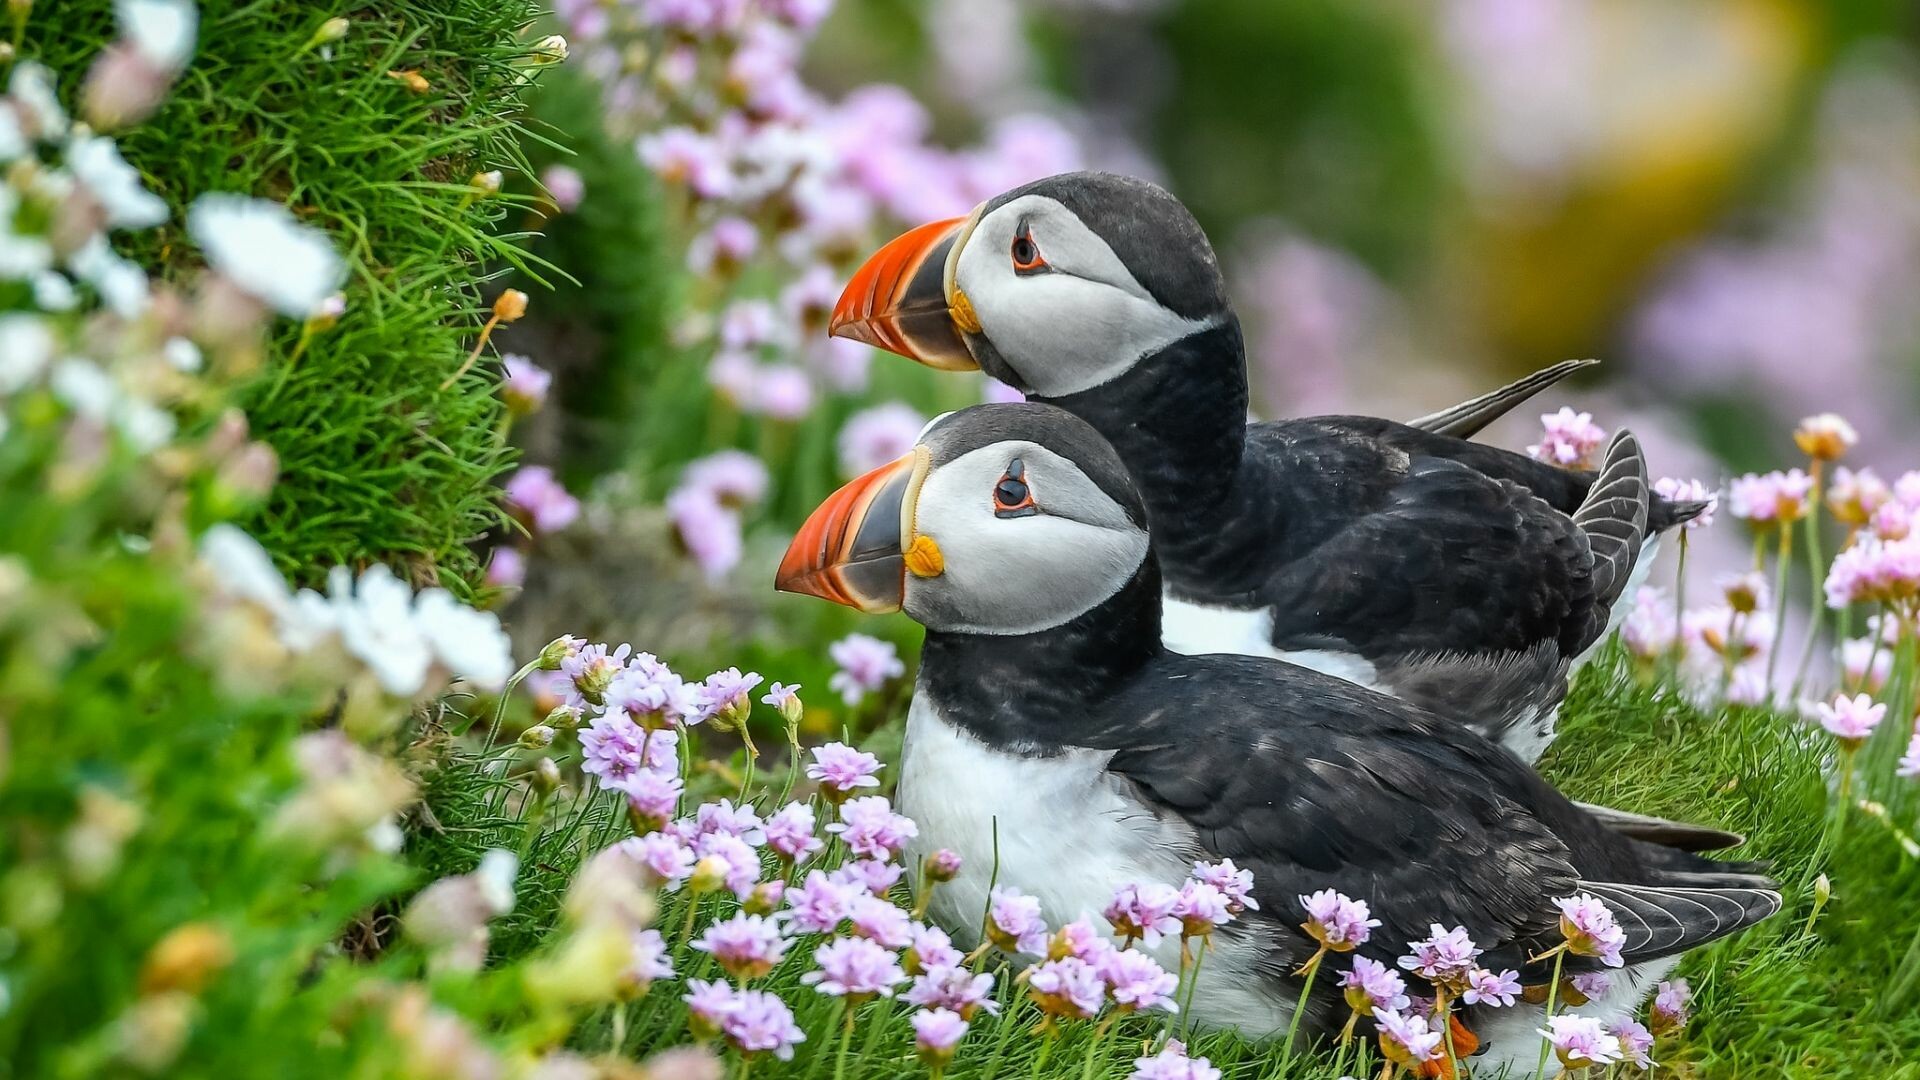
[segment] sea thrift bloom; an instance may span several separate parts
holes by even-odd
[[[1115,950],[1100,940],[1106,951],[1091,963],[1105,983],[1112,998],[1121,1011],[1138,1011],[1158,1008],[1171,1012],[1177,1011],[1178,1007],[1173,997],[1179,981],[1175,975],[1166,971],[1142,950]]]
[[[1889,501],[1876,508],[1869,519],[1869,525],[1872,535],[1884,541],[1904,540],[1911,536],[1914,530],[1914,509],[1903,502]]]
[[[1847,749],[1856,749],[1865,742],[1884,719],[1887,712],[1887,705],[1874,703],[1868,695],[1861,694],[1850,697],[1841,693],[1829,704],[1818,704],[1815,710],[1822,727],[1831,734]]]
[[[849,706],[857,705],[867,692],[879,690],[890,679],[904,674],[905,668],[893,644],[864,634],[853,633],[829,646],[828,653],[840,669],[829,679],[829,688],[840,693],[844,703]]]
[[[1566,468],[1587,468],[1591,466],[1591,455],[1607,440],[1607,432],[1593,422],[1591,413],[1584,412],[1576,413],[1569,407],[1562,407],[1558,412],[1542,415],[1543,433],[1542,442],[1527,447],[1527,453],[1534,458]]]
[[[1638,659],[1651,660],[1666,655],[1673,647],[1678,631],[1672,598],[1661,587],[1645,586],[1636,592],[1632,607],[1622,625],[1621,636],[1629,652]]]
[[[1622,1051],[1619,1039],[1608,1033],[1599,1018],[1559,1014],[1549,1019],[1547,1028],[1537,1029],[1539,1034],[1547,1038],[1563,1066],[1572,1069],[1609,1065],[1621,1059]]]
[[[854,854],[885,861],[898,855],[907,841],[917,835],[918,829],[911,819],[893,812],[889,802],[884,796],[867,796],[846,801],[840,808],[841,821],[826,826],[826,831],[840,836]]]
[[[904,997],[911,1004],[922,1007],[936,1007],[950,1010],[970,1021],[981,1009],[993,1015],[999,1013],[999,1006],[992,998],[994,975],[990,973],[976,974],[959,965],[957,955],[955,963],[930,966],[915,978]]]
[[[931,970],[935,968],[949,966],[956,967],[962,964],[964,957],[952,944],[949,935],[939,928],[916,923],[911,928],[911,944],[904,958],[910,972]]]
[[[866,938],[836,938],[817,948],[813,958],[819,969],[803,974],[801,982],[814,986],[818,992],[831,996],[843,996],[854,1004],[877,996],[892,997],[895,986],[908,978],[897,962],[895,954],[877,943]]]
[[[655,980],[673,977],[674,969],[664,939],[658,930],[634,930],[630,936],[630,960],[621,980],[626,993],[631,996],[643,995]]]
[[[915,1034],[916,1049],[922,1060],[931,1066],[941,1064],[951,1059],[959,1042],[967,1032],[970,1023],[958,1014],[942,1007],[929,1011],[916,1012],[910,1020]]]
[[[1230,858],[1214,863],[1196,861],[1191,875],[1194,880],[1205,882],[1220,890],[1227,899],[1230,914],[1237,916],[1248,910],[1259,910],[1259,904],[1251,895],[1253,876],[1251,871],[1237,867]]]
[[[714,273],[732,275],[757,251],[760,231],[751,223],[734,215],[717,219],[710,228],[693,239],[688,248],[687,267],[696,273],[703,275]]]
[[[778,918],[739,913],[726,920],[711,924],[692,948],[711,954],[724,970],[737,979],[746,980],[764,977],[784,958],[791,942],[785,937]]]
[[[682,473],[682,487],[703,491],[724,506],[737,507],[758,503],[765,495],[769,481],[767,468],[759,458],[742,450],[722,450],[690,462]]]
[[[1332,889],[1327,889],[1311,894],[1297,897],[1307,913],[1307,921],[1301,927],[1326,950],[1345,953],[1367,942],[1373,927],[1381,926],[1381,920],[1371,919],[1367,902],[1354,900]]]
[[[986,931],[994,945],[1006,952],[1042,956],[1047,952],[1048,936],[1039,899],[1023,895],[1016,887],[996,886],[992,891]]]
[[[585,196],[585,183],[579,172],[571,167],[561,164],[547,166],[540,175],[540,181],[557,209],[563,212],[573,212],[579,205]]]
[[[743,673],[736,667],[729,667],[713,673],[694,689],[696,715],[688,718],[689,724],[712,720],[723,730],[733,730],[743,722],[750,709],[750,694],[763,680],[759,674],[751,672]]]
[[[1173,913],[1180,900],[1179,890],[1162,883],[1138,883],[1121,886],[1103,913],[1117,935],[1130,942],[1137,937],[1150,947],[1158,944],[1162,937],[1179,933],[1182,923]]]
[[[1379,1030],[1379,1042],[1383,1055],[1399,1066],[1412,1067],[1441,1057],[1441,1047],[1445,1037],[1442,1031],[1430,1029],[1426,1015],[1419,1013],[1406,1014],[1392,1009],[1376,1009],[1373,1016]]]
[[[1691,998],[1691,989],[1687,979],[1676,979],[1659,983],[1651,1010],[1652,1027],[1655,1032],[1663,1034],[1679,1031],[1687,1023]]]
[[[526,415],[536,411],[544,404],[551,385],[552,375],[523,356],[516,354],[506,354],[503,358],[502,392],[510,411],[518,415]]]
[[[962,857],[952,849],[943,848],[935,851],[926,856],[922,863],[923,874],[930,883],[942,883],[951,881],[957,877],[963,865]]]
[[[721,1032],[732,1045],[743,1054],[770,1052],[779,1060],[791,1060],[794,1046],[807,1038],[794,1021],[791,1011],[777,995],[764,991],[747,990],[737,993],[734,1007],[720,1018]]]
[[[764,366],[757,375],[752,394],[744,404],[748,412],[781,421],[797,421],[809,414],[813,408],[815,396],[811,381],[803,370],[793,365],[777,364]]]
[[[213,268],[234,285],[287,317],[305,319],[340,287],[347,271],[326,233],[298,222],[287,208],[277,203],[229,193],[208,193],[197,198],[187,215],[187,229]]]
[[[752,847],[738,837],[723,833],[714,833],[699,837],[695,843],[696,873],[704,862],[720,874],[722,883],[738,898],[743,899],[750,895],[759,878],[761,862]]]
[[[1461,998],[1468,1005],[1482,1004],[1491,1007],[1511,1007],[1521,988],[1518,972],[1510,969],[1496,973],[1484,968],[1474,968],[1468,973],[1467,980],[1468,988]]]
[[[1858,471],[1839,466],[1828,484],[1825,496],[1827,506],[1837,520],[1851,528],[1865,526],[1872,520],[1875,513],[1892,498],[1892,489],[1869,467]]]
[[[1747,474],[1732,481],[1729,490],[1730,512],[1755,528],[1792,523],[1805,515],[1812,484],[1811,477],[1798,468],[1785,472],[1776,471],[1765,474]]]
[[[649,883],[656,887],[677,888],[692,872],[695,861],[693,851],[678,839],[664,832],[653,832],[641,836],[631,837],[619,843],[620,850],[636,861],[651,879]]]
[[[651,832],[664,826],[672,817],[684,793],[683,784],[678,775],[654,770],[642,770],[625,778],[617,787],[627,795],[629,815],[637,831]]]
[[[1858,442],[1858,433],[1848,421],[1834,413],[1823,413],[1804,418],[1794,432],[1794,441],[1801,451],[1816,461],[1836,461]]]
[[[725,1018],[740,1008],[740,996],[726,982],[689,979],[688,984],[689,992],[681,997],[689,1012],[689,1024],[696,1038],[710,1038],[720,1033]]]
[[[543,466],[526,466],[516,471],[505,484],[504,491],[507,502],[537,532],[552,532],[565,528],[579,518],[580,503],[560,485],[550,469]]]
[[[1597,957],[1607,966],[1622,967],[1621,949],[1625,943],[1625,932],[1618,927],[1611,909],[1602,901],[1586,892],[1574,896],[1554,900],[1561,913],[1560,928],[1569,949],[1576,954]]]
[[[1899,759],[1896,768],[1896,775],[1902,778],[1911,779],[1920,779],[1920,731],[1916,731],[1909,743],[1904,756]]]
[[[838,453],[843,474],[850,477],[862,475],[902,456],[912,450],[929,419],[904,403],[894,402],[876,406],[854,414],[842,428],[838,437]]]
[[[1742,614],[1751,614],[1758,610],[1769,606],[1770,590],[1764,575],[1755,570],[1742,573],[1723,576],[1717,584],[1731,609]]]
[[[1891,674],[1894,650],[1869,638],[1847,640],[1838,649],[1845,686],[1870,694],[1877,693],[1885,686]]]
[[[1464,983],[1474,966],[1474,960],[1484,951],[1477,947],[1463,926],[1448,930],[1437,922],[1430,925],[1430,937],[1410,943],[1411,952],[1398,959],[1399,966],[1437,984],[1451,985]]]
[[[789,924],[799,932],[822,934],[834,933],[847,916],[856,891],[831,879],[823,872],[816,870],[809,873],[803,884],[790,887],[785,892],[785,902],[789,908]]]
[[[720,580],[739,563],[743,550],[742,528],[739,515],[721,503],[708,491],[683,487],[671,492],[663,504],[680,544],[710,581]]]
[[[766,841],[761,819],[751,805],[743,804],[736,807],[730,798],[723,798],[718,801],[703,803],[695,810],[694,829],[697,836],[720,834],[738,838],[751,846],[759,846]]]
[[[1115,950],[1088,920],[1073,920],[1061,927],[1051,936],[1046,957],[1054,959],[1073,956],[1096,966],[1098,959]]]
[[[1208,937],[1215,926],[1223,925],[1232,920],[1226,895],[1217,888],[1205,882],[1190,880],[1182,885],[1172,915],[1181,922],[1182,937]]]
[[[1613,987],[1612,977],[1603,971],[1575,975],[1569,981],[1575,994],[1589,1001],[1602,997]],[[1578,1001],[1571,1001],[1576,1005],[1582,1003]]]
[[[1650,1057],[1656,1039],[1648,1028],[1635,1020],[1623,1018],[1614,1022],[1608,1029],[1608,1033],[1614,1036],[1618,1042],[1625,1061],[1642,1070],[1651,1069],[1657,1063]]]
[[[852,935],[871,940],[890,949],[905,948],[912,940],[911,920],[908,913],[889,901],[871,894],[859,894],[849,902],[848,918]]]
[[[878,788],[879,782],[874,773],[885,767],[875,756],[838,742],[834,742],[810,749],[814,761],[805,770],[807,778],[819,784],[828,802],[837,804],[842,802],[858,788]]]
[[[496,588],[515,588],[524,584],[526,573],[525,557],[515,548],[502,546],[494,549],[487,563],[485,574],[486,585]]]
[[[899,864],[871,858],[856,858],[845,863],[831,872],[835,880],[849,887],[865,891],[877,896],[885,896],[904,876],[905,868]]]
[[[1106,983],[1090,965],[1074,957],[1046,961],[1029,969],[1028,987],[1030,995],[1042,1011],[1049,1016],[1070,1019],[1089,1019],[1098,1014],[1105,1001]]]
[[[793,801],[766,819],[763,829],[766,845],[777,853],[786,863],[797,863],[824,847],[824,842],[815,835],[816,825],[814,812],[810,805]]]
[[[1189,1058],[1185,1046],[1180,1040],[1170,1039],[1156,1056],[1135,1058],[1135,1068],[1127,1080],[1221,1080],[1222,1070],[1212,1067],[1208,1058]]]
[[[1690,531],[1706,528],[1711,525],[1718,506],[1719,495],[1699,479],[1660,478],[1654,482],[1653,489],[1656,494],[1673,502],[1707,502],[1708,506],[1697,516],[1683,525],[1683,529]]]
[[[1340,973],[1339,985],[1350,1008],[1361,1016],[1370,1016],[1377,1010],[1402,1011],[1411,1003],[1405,992],[1405,981],[1386,965],[1363,956],[1355,956],[1351,970]]]

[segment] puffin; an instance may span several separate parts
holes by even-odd
[[[1247,424],[1248,386],[1241,332],[1211,244],[1183,203],[1151,182],[1107,173],[1081,172],[1050,177],[996,196],[968,216],[919,226],[883,247],[856,272],[836,304],[829,331],[947,370],[982,369],[1037,401],[1062,407],[1090,423],[1115,446],[1144,495],[1165,574],[1165,642],[1182,653],[1231,652],[1280,657],[1394,694],[1435,654],[1478,654],[1501,667],[1542,647],[1574,662],[1587,656],[1622,618],[1654,551],[1634,548],[1626,564],[1636,575],[1601,590],[1576,553],[1564,524],[1586,504],[1599,473],[1561,468],[1471,440],[1489,422],[1590,361],[1569,361],[1467,402],[1405,424],[1366,416],[1323,416]],[[1655,536],[1705,508],[1652,497],[1646,536]],[[1531,761],[1550,738],[1550,727],[1514,748]]]
[[[1491,970],[1514,969],[1529,986],[1552,982],[1551,964],[1538,958],[1561,941],[1555,900],[1584,893],[1608,905],[1626,936],[1611,987],[1574,1011],[1610,1021],[1627,1017],[1684,953],[1772,916],[1782,896],[1759,864],[1716,862],[1698,853],[1743,842],[1722,831],[1627,813],[1597,814],[1573,802],[1490,739],[1412,703],[1273,658],[1175,653],[1162,644],[1162,581],[1146,503],[1119,454],[1083,420],[1050,405],[980,405],[935,421],[908,454],[843,486],[806,520],[777,569],[775,587],[875,613],[903,611],[926,628],[900,763],[897,805],[919,825],[913,851],[958,851],[964,869],[932,893],[930,915],[964,945],[975,945],[992,886],[1012,886],[1038,899],[1050,926],[1099,915],[1123,884],[1182,881],[1196,862],[1226,859],[1252,872],[1254,905],[1218,932],[1197,976],[1189,1019],[1259,1037],[1286,1030],[1302,988],[1295,971],[1317,948],[1300,926],[1305,895],[1329,888],[1368,902],[1380,924],[1358,954],[1389,965],[1436,925],[1465,927]],[[1544,1006],[1458,1012],[1492,1076],[1506,1063],[1532,1068]],[[1350,1015],[1331,976],[1318,980],[1303,1009],[1303,1028],[1324,1038]],[[1563,977],[1597,970],[1594,958],[1565,955]],[[1171,970],[1181,947],[1168,938],[1150,951]]]

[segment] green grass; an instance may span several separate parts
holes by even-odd
[[[526,27],[543,6],[528,0],[395,0],[376,5],[311,3],[307,0],[212,0],[202,4],[199,51],[162,110],[121,137],[125,156],[175,209],[175,225],[131,256],[169,277],[197,270],[180,230],[181,210],[202,192],[239,191],[287,203],[302,220],[327,229],[350,264],[347,315],[288,365],[300,328],[283,320],[257,381],[240,399],[255,429],[280,454],[281,478],[268,502],[247,525],[299,582],[314,583],[331,564],[394,563],[415,578],[464,589],[479,575],[470,542],[500,520],[494,478],[512,459],[502,440],[492,364],[485,360],[451,388],[441,385],[467,355],[492,292],[482,280],[500,268],[526,263],[515,234],[495,229],[512,211],[506,198],[472,203],[462,189],[477,170],[522,168],[517,116],[528,78]],[[63,0],[34,7],[21,53],[50,65],[70,99],[96,51],[115,36],[109,0]],[[314,28],[336,14],[351,20],[349,35],[326,50],[302,48]],[[419,70],[432,89],[415,95],[386,73]],[[497,342],[511,348],[510,327]]]

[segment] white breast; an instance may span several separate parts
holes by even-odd
[[[1376,670],[1372,664],[1357,654],[1324,650],[1278,650],[1272,644],[1272,615],[1268,609],[1239,609],[1195,603],[1174,598],[1171,594],[1163,596],[1163,642],[1169,649],[1184,654],[1231,653],[1279,659],[1379,690]]]
[[[948,847],[963,856],[961,875],[935,890],[928,916],[967,948],[977,943],[992,884],[1009,885],[1039,899],[1051,927],[1082,917],[1104,930],[1101,913],[1118,886],[1131,882],[1179,883],[1190,873],[1195,837],[1182,822],[1164,820],[1138,801],[1104,769],[1110,753],[1082,750],[1051,758],[1028,758],[995,750],[943,720],[922,694],[916,694],[908,719],[898,787],[899,809],[918,823],[919,835],[909,848],[913,866],[929,851]],[[1195,1022],[1263,1035],[1284,1027],[1291,1017],[1291,999],[1257,971],[1256,960],[1267,948],[1263,931],[1222,939],[1203,964],[1194,1000]],[[1179,970],[1178,943],[1166,940],[1152,953],[1170,972]]]

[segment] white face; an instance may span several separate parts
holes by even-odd
[[[932,469],[921,486],[915,509],[914,532],[934,539],[943,555],[944,572],[930,578],[907,576],[903,610],[931,629],[984,634],[1026,634],[1065,623],[1112,597],[1133,575],[1148,554],[1148,534],[1072,462],[1032,442],[1011,439],[979,448]]]
[[[984,215],[958,242],[948,290],[964,293],[981,327],[981,333],[1036,394],[1052,398],[1096,387],[1127,371],[1140,359],[1214,324],[1209,320],[1187,319],[1164,307],[1139,283],[1111,247],[1059,201],[1031,193],[1011,201]]]

